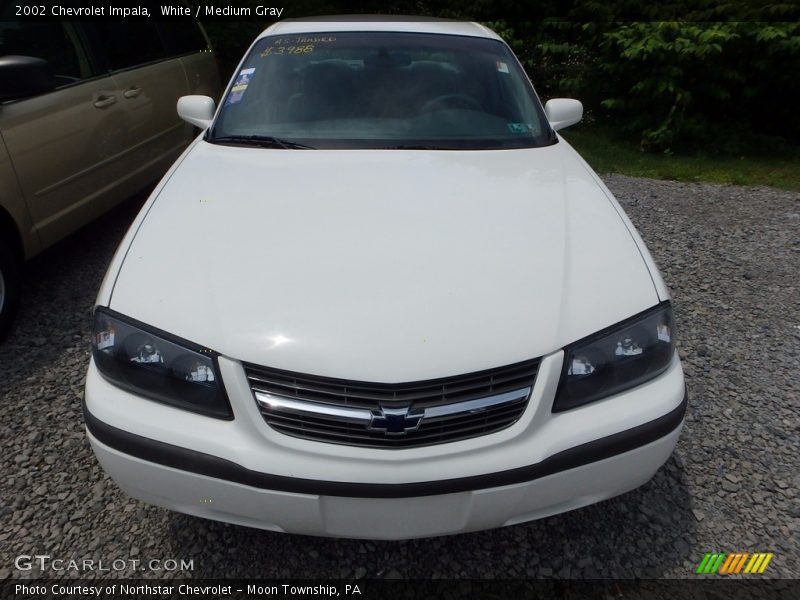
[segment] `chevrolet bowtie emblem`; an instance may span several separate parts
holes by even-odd
[[[388,435],[402,435],[417,429],[424,415],[423,410],[413,411],[411,407],[395,408],[382,408],[378,411],[373,411],[371,421],[367,429],[373,431],[384,432]]]

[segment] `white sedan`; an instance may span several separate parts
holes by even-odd
[[[601,180],[555,131],[580,121],[583,106],[575,100],[554,99],[543,108],[517,59],[498,36],[479,24],[441,21],[348,22],[303,20],[278,22],[256,39],[234,74],[220,108],[208,97],[186,96],[177,104],[180,116],[204,130],[155,189],[115,255],[97,298],[92,358],[86,382],[85,413],[88,438],[102,466],[129,495],[182,513],[270,530],[316,535],[392,539],[443,535],[521,523],[607,499],[646,483],[674,451],[687,403],[668,290],[637,232]]]

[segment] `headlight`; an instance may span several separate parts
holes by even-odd
[[[231,419],[232,414],[228,400],[218,374],[216,354],[209,350],[153,329],[105,309],[99,308],[95,311],[92,341],[93,360],[101,374],[115,385],[142,396],[180,408],[218,418]]]
[[[553,408],[554,412],[564,411],[620,392],[640,384],[659,375],[668,367],[674,352],[674,329],[671,303],[666,302],[564,348],[564,365]]]

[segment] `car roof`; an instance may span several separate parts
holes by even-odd
[[[497,34],[479,23],[420,17],[403,17],[384,15],[350,15],[338,16],[313,17],[298,19],[288,19],[275,23],[264,31],[259,38],[271,35],[283,35],[359,31],[424,33],[468,36],[502,40]]]

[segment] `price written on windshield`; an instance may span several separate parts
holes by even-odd
[[[272,45],[263,50],[260,55],[263,58],[272,55],[299,54],[306,54],[314,52],[316,44],[322,44],[336,42],[336,36],[298,36],[296,37],[285,37],[277,38],[272,41]]]
[[[259,55],[263,58],[272,55],[295,54],[303,54],[312,53],[314,50],[314,44],[308,44],[303,46],[276,46],[268,47]]]

